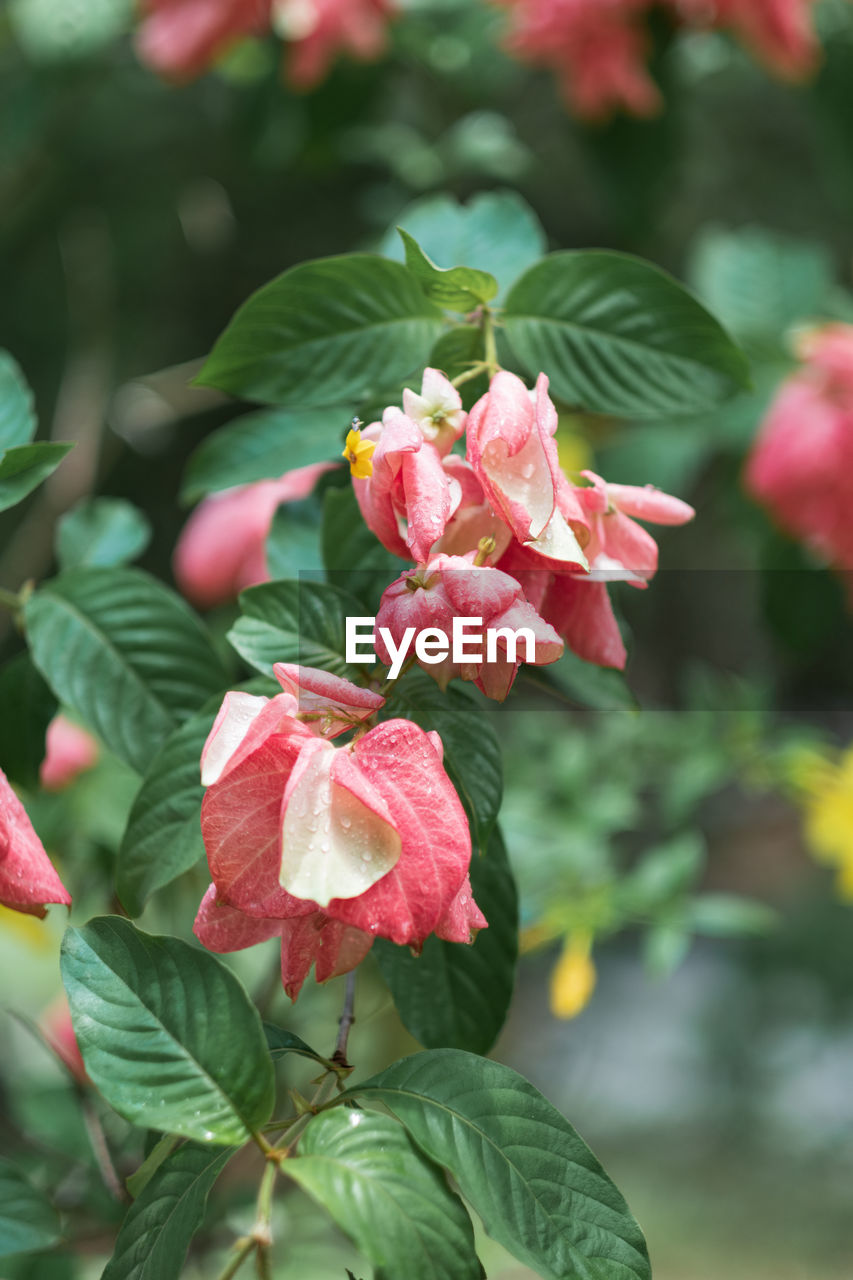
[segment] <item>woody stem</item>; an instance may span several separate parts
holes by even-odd
[[[339,1022],[339,1027],[333,1060],[345,1063],[349,1033],[354,1020],[354,1007],[356,974],[356,970],[351,970],[346,977],[346,989],[343,1009]]]

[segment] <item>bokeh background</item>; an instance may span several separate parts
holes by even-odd
[[[651,591],[618,597],[632,643],[627,684],[575,670],[556,705],[531,684],[494,714],[506,754],[505,834],[522,893],[524,955],[512,1014],[495,1052],[546,1092],[596,1150],[647,1230],[656,1280],[846,1280],[853,1272],[853,908],[808,837],[818,806],[830,803],[853,865],[853,782],[834,775],[818,793],[806,785],[816,758],[835,764],[853,739],[853,634],[837,580],[772,527],[741,486],[743,459],[774,391],[791,366],[791,333],[817,320],[853,318],[853,7],[841,0],[819,5],[823,63],[807,85],[776,82],[721,34],[661,32],[653,63],[667,103],[656,119],[587,125],[571,118],[549,74],[529,71],[498,48],[499,12],[468,0],[409,0],[384,61],[363,67],[344,62],[310,95],[283,87],[275,42],[249,42],[198,82],[177,86],[157,78],[134,57],[125,0],[13,1],[0,14],[0,344],[15,354],[35,391],[43,436],[79,441],[69,461],[23,510],[0,516],[0,585],[13,589],[53,571],[56,520],[93,493],[130,500],[152,527],[142,566],[170,581],[170,557],[187,512],[177,500],[185,460],[206,434],[234,416],[234,406],[187,385],[197,363],[249,291],[301,259],[382,245],[395,222],[489,190],[515,190],[535,209],[552,247],[604,246],[644,255],[687,280],[746,345],[755,388],[708,420],[636,424],[564,415],[559,445],[574,469],[590,464],[612,480],[657,484],[694,503],[700,515],[691,529],[661,540],[663,569]],[[120,1215],[100,1186],[72,1086],[22,1020],[3,1015],[1,1148],[9,1154],[23,1143],[64,1169],[58,1202],[91,1206],[76,1246],[30,1263],[2,1264],[3,1280],[85,1280],[99,1276],[111,1244],[96,1218]],[[106,755],[67,792],[27,798],[46,848],[76,879],[75,920],[110,907],[114,853],[138,779]],[[58,994],[56,959],[62,912],[43,925],[5,911],[0,919],[3,1004],[36,1021]],[[279,1205],[280,1280],[341,1280],[356,1254],[296,1192]],[[375,968],[365,966],[351,1051],[364,1073],[410,1046]],[[268,976],[274,958],[263,947],[234,961],[271,1013],[314,1042],[339,1009],[338,987],[306,990],[293,1012]],[[597,982],[585,1009],[568,1021],[553,1017],[548,993],[563,937],[593,940]],[[187,935],[206,878],[200,869],[151,902],[142,926]],[[209,1241],[224,1248],[252,1205],[212,1206]],[[484,1241],[489,1277],[513,1280],[529,1274]],[[130,1170],[138,1157],[120,1121],[107,1116],[108,1135]],[[0,658],[14,659],[21,642],[0,612]],[[186,1274],[201,1277],[211,1263],[192,1256]]]

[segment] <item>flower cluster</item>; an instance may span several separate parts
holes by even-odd
[[[403,654],[417,632],[416,658],[444,687],[454,676],[474,682],[487,696],[503,700],[513,684],[521,659],[541,665],[559,659],[566,643],[592,661],[621,667],[626,657],[605,584],[617,578],[643,588],[657,568],[657,545],[634,518],[673,525],[692,518],[691,507],[652,488],[609,485],[591,471],[576,485],[561,470],[554,437],[559,421],[543,374],[532,393],[512,372],[497,372],[486,394],[466,414],[457,388],[439,370],[426,369],[419,392],[405,389],[401,403],[363,429],[354,423],[343,449],[363,518],[385,548],[415,563],[384,591],[377,618],[377,657],[390,666],[390,647]],[[212,951],[234,951],[274,937],[281,939],[283,986],[294,999],[313,964],[319,982],[356,967],[378,936],[418,950],[432,933],[447,941],[469,942],[486,923],[471,895],[471,838],[465,813],[443,765],[441,738],[402,718],[375,723],[385,703],[383,694],[321,671],[279,663],[274,669],[283,691],[271,699],[234,691],[227,695],[202,753],[202,831],[213,883],[200,904],[195,934]],[[209,501],[191,520],[176,557],[177,574],[188,588],[187,566],[204,560],[224,590],[233,590],[249,551],[260,577],[263,541],[275,502],[293,494],[286,478]],[[477,650],[469,659],[455,652],[430,661],[429,632],[446,640],[459,620],[475,629],[466,636]],[[207,545],[207,523],[218,533],[220,512],[227,503],[234,517],[222,531],[231,548]],[[195,599],[212,603],[220,588],[196,574]],[[297,472],[300,492],[317,477]],[[582,997],[562,992],[561,1009]],[[483,648],[475,645],[478,626],[489,639]]]
[[[570,106],[578,115],[595,120],[620,109],[639,116],[654,114],[660,107],[660,94],[645,65],[651,43],[645,21],[656,4],[651,0],[492,0],[509,10],[508,49],[524,60],[554,70]],[[728,29],[741,39],[758,58],[782,76],[797,78],[813,70],[817,56],[817,44],[810,17],[814,0],[664,0],[674,22],[687,27]]]
[[[832,324],[803,335],[798,346],[802,367],[784,382],[769,409],[746,467],[745,480],[749,492],[770,511],[781,527],[810,547],[814,552],[843,575],[853,606],[853,326]]]
[[[374,446],[369,476],[353,464],[353,486],[366,523],[389,551],[417,562],[415,570],[404,573],[384,594],[378,620],[398,641],[408,627],[447,630],[453,616],[479,616],[487,628],[528,627],[535,633],[535,663],[555,662],[564,643],[583,659],[606,666],[623,667],[627,657],[607,591],[607,581],[622,580],[644,588],[657,569],[657,544],[635,519],[676,526],[692,518],[692,507],[653,488],[606,484],[597,474],[584,471],[585,485],[573,485],[561,469],[554,437],[559,420],[542,373],[532,394],[518,376],[502,370],[492,378],[489,391],[465,415],[459,393],[439,371],[427,369],[420,395],[405,391],[402,409],[391,407],[361,435]],[[465,669],[446,664],[426,667],[443,685],[453,674],[476,682],[487,695],[503,699],[511,686],[518,666],[509,654],[491,665]],[[465,434],[466,457],[449,451]]]
[[[386,23],[395,11],[390,0],[143,0],[144,20],[138,33],[137,46],[141,59],[162,74],[184,79],[202,74],[240,40],[274,31],[287,42],[287,72],[290,83],[297,89],[310,89],[323,80],[340,52],[365,61],[375,60],[384,51]]]
[[[203,900],[194,926],[197,937],[211,951],[235,951],[274,937],[281,938],[283,986],[295,999],[313,963],[319,982],[350,970],[362,960],[377,936],[418,949],[432,932],[446,940],[468,943],[486,922],[472,898],[469,878],[471,843],[466,815],[442,764],[442,741],[409,721],[392,719],[368,729],[366,725],[384,705],[382,695],[325,672],[280,663],[274,669],[284,692],[270,699],[236,691],[227,695],[204,748],[202,830],[213,882]],[[357,730],[348,745],[336,746],[332,740],[353,729]]]

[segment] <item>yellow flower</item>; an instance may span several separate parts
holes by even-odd
[[[0,905],[0,934],[8,934],[34,951],[47,952],[55,949],[56,941],[52,933],[42,921],[35,916]]]
[[[356,478],[369,478],[373,472],[372,456],[376,448],[376,443],[372,441],[362,440],[359,428],[353,426],[348,433],[345,446],[342,455],[350,464],[351,474]]]
[[[806,841],[815,858],[838,869],[837,889],[841,897],[853,903],[853,747],[849,747],[836,764],[815,752],[802,755],[793,778],[801,793],[801,802],[805,811],[804,833]]]
[[[595,988],[597,975],[594,963],[591,957],[593,936],[587,931],[576,931],[567,936],[558,962],[551,975],[550,992],[550,1007],[554,1016],[563,1019],[573,1019],[587,1006]]]

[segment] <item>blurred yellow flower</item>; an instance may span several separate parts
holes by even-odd
[[[578,1015],[587,1005],[593,993],[596,983],[596,969],[591,956],[593,937],[588,931],[576,931],[567,936],[559,960],[551,975],[550,992],[550,1007],[554,1016],[563,1019],[570,1019]]]
[[[55,949],[56,944],[54,936],[41,920],[32,915],[20,912],[0,905],[0,933],[13,937],[34,951],[45,952]]]
[[[559,462],[562,469],[569,476],[579,476],[583,470],[592,467],[594,459],[589,443],[582,434],[572,429],[571,420],[561,419],[555,438],[557,446]]]
[[[810,850],[815,858],[838,870],[837,888],[841,897],[853,903],[853,745],[835,762],[813,750],[801,753],[791,768],[791,778],[800,794],[800,802],[805,810],[804,835]]]

